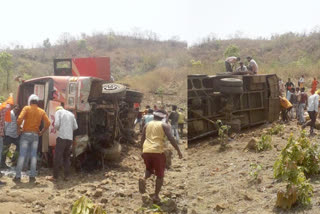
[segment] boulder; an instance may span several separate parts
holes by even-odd
[[[245,150],[252,150],[256,151],[258,141],[256,140],[258,139],[252,138],[251,139],[248,143],[244,149]]]
[[[289,187],[288,186],[287,192],[280,191],[277,193],[277,197],[276,206],[281,208],[284,209],[289,209],[296,203],[298,198],[297,195],[297,189],[293,186]]]
[[[99,198],[97,197],[101,197],[103,193],[102,189],[98,189],[94,192],[93,197]]]

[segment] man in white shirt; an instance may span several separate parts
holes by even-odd
[[[226,71],[229,72],[233,72],[233,68],[238,61],[240,61],[240,57],[231,56],[227,58],[226,57],[225,63]]]
[[[235,70],[238,72],[247,72],[248,71],[247,68],[243,63],[243,62],[238,63],[241,65]]]
[[[64,178],[67,179],[70,169],[70,149],[72,145],[73,139],[73,131],[79,128],[78,127],[75,117],[73,113],[69,111],[64,109],[62,106],[58,106],[56,109],[54,126],[58,133],[58,136],[56,142],[55,153],[54,158],[53,177],[48,177],[48,179],[53,181],[57,179],[59,175],[59,169],[63,164],[64,170]]]
[[[310,96],[309,95],[308,101],[308,105],[307,109],[310,119],[310,121],[306,123],[302,126],[303,130],[306,126],[310,126],[310,135],[314,135],[314,131],[316,119],[318,111],[319,103],[319,97],[320,91],[319,89],[316,93]]]
[[[305,80],[304,79],[304,75],[302,75],[298,81],[298,85],[300,89],[303,88],[304,88],[304,84]]]
[[[249,69],[253,74],[257,74],[258,72],[258,66],[256,62],[252,57],[248,56],[247,59],[249,63],[248,67],[248,71]]]

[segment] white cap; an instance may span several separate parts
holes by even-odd
[[[39,101],[39,97],[37,95],[33,94],[29,96],[28,101],[28,105],[30,105],[30,103],[32,100]]]

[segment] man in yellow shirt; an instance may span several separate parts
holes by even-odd
[[[50,125],[50,121],[44,110],[38,107],[39,97],[33,94],[29,97],[30,105],[23,108],[17,120],[18,134],[22,133],[21,134],[20,139],[20,152],[18,161],[16,169],[16,175],[13,181],[16,182],[21,182],[21,173],[25,158],[28,150],[31,151],[31,169],[29,181],[31,183],[35,182],[36,171],[37,159],[37,153],[39,138],[39,136],[42,136],[44,132],[48,129]],[[40,132],[39,129],[42,120],[44,123],[44,127]],[[20,127],[23,121],[24,121],[22,132],[20,131]]]
[[[284,97],[279,96],[280,100],[281,110],[282,119],[284,122],[288,122],[289,121],[289,117],[288,114],[292,108],[293,106],[290,102],[289,100]]]
[[[180,108],[178,113],[179,115],[178,122],[178,126],[180,133],[181,136],[183,136],[183,132],[185,120],[185,115],[183,111],[183,108]]]
[[[142,155],[146,168],[145,175],[144,179],[139,179],[139,189],[140,193],[145,193],[146,180],[153,174],[157,175],[156,182],[155,193],[153,197],[154,204],[160,202],[159,194],[163,184],[164,172],[166,164],[166,160],[164,150],[165,137],[167,137],[171,144],[177,151],[180,159],[182,158],[182,154],[171,132],[170,124],[168,124],[161,121],[168,116],[164,110],[158,110],[154,112],[154,120],[145,125],[145,127],[143,128],[141,141],[143,154]]]

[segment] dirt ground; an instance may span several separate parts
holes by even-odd
[[[230,148],[225,151],[219,151],[220,146],[215,140],[209,139],[193,144],[189,145],[188,167],[191,169],[188,174],[188,196],[190,207],[190,213],[196,214],[217,213],[282,213],[320,213],[319,209],[320,201],[320,176],[316,176],[310,179],[314,189],[314,193],[311,206],[306,208],[296,206],[290,212],[281,210],[275,207],[277,194],[277,191],[285,187],[285,183],[277,182],[273,177],[273,165],[281,150],[286,145],[287,140],[291,133],[295,136],[299,135],[301,129],[296,125],[296,121],[286,124],[284,130],[281,134],[272,136],[272,150],[262,152],[258,153],[244,150],[247,144],[253,137],[258,138],[269,128],[275,124],[264,125],[253,129],[247,130],[242,133],[237,135],[229,141]],[[251,172],[250,163],[256,163],[262,165],[262,169],[259,174],[261,178],[261,183],[254,181],[253,177],[248,174]],[[311,139],[316,142],[320,140],[320,132],[318,131],[316,136]]]
[[[119,163],[109,163],[104,170],[88,173],[73,173],[69,181],[59,180],[56,184],[45,179],[46,176],[51,175],[51,170],[47,169],[41,169],[36,184],[28,184],[28,177],[22,177],[22,184],[15,184],[9,176],[3,176],[0,180],[8,183],[4,186],[0,187],[0,214],[42,213],[49,214],[70,213],[72,204],[79,198],[84,195],[90,198],[94,203],[99,204],[109,213],[141,213],[150,211],[153,204],[149,195],[154,192],[154,179],[148,182],[148,194],[141,195],[138,190],[138,180],[144,173],[144,165],[138,145],[124,145],[122,159]],[[162,200],[161,209],[170,213],[186,213],[187,207],[187,180],[185,179],[187,166],[186,164],[187,156],[185,149],[187,144],[185,139],[184,143],[179,147],[183,150],[184,158],[180,160],[177,154],[171,146],[173,153],[172,167],[166,171],[166,175],[164,185],[160,196]]]
[[[208,214],[217,213],[288,213],[275,207],[277,191],[285,187],[285,183],[276,181],[273,177],[273,165],[281,150],[285,145],[290,134],[298,136],[300,129],[294,121],[286,124],[283,132],[272,136],[272,150],[258,153],[244,150],[248,142],[253,138],[258,138],[268,129],[276,124],[263,125],[243,132],[233,137],[228,143],[230,148],[225,151],[220,151],[220,147],[214,139],[207,138],[201,142],[186,145],[186,138],[181,146],[185,158],[179,160],[174,150],[172,166],[166,173],[164,186],[161,192],[162,203],[160,207],[166,213]],[[51,170],[47,169],[41,170],[36,184],[28,184],[28,177],[23,178],[23,183],[18,185],[12,182],[11,177],[5,176],[0,180],[7,182],[7,185],[0,187],[0,214],[15,213],[50,213],[59,214],[70,213],[73,202],[83,195],[87,196],[95,203],[102,205],[108,213],[152,213],[152,203],[149,196],[154,190],[154,179],[148,182],[148,193],[143,195],[138,192],[138,179],[143,175],[144,165],[140,155],[140,148],[136,145],[125,145],[123,150],[122,159],[119,163],[109,163],[105,169],[90,173],[74,173],[68,182],[61,180],[56,183],[48,182],[44,177],[51,174]],[[316,176],[310,179],[314,189],[311,206],[306,208],[297,206],[292,209],[290,213],[319,213],[320,197],[320,176]],[[263,167],[259,175],[261,182],[256,182],[250,175],[250,163],[257,163]],[[317,135],[311,139],[317,142],[320,138],[320,131],[317,131]]]

